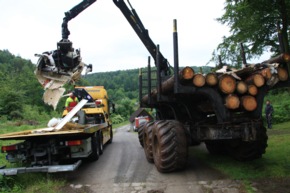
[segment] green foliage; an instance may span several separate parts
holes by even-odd
[[[273,123],[276,124],[288,121],[290,121],[290,99],[289,101],[290,90],[288,89],[282,88],[284,89],[279,89],[271,90],[267,96],[266,97],[264,101],[269,100],[270,100],[273,106],[274,110],[273,119]],[[264,105],[263,112],[263,116],[265,116],[265,103]]]
[[[115,124],[119,124],[125,121],[125,119],[119,114],[112,114],[111,117],[113,125]]]
[[[17,184],[16,186],[15,182],[16,184],[16,180],[12,177],[2,176],[1,174],[0,179],[0,193],[15,192],[21,192],[22,186],[21,188],[21,184]]]
[[[51,179],[49,175],[41,174],[35,174],[29,173],[31,174],[24,174],[17,176],[12,177],[4,176],[0,176],[0,193],[14,192],[17,193],[25,192],[36,193],[41,192],[52,193],[59,192],[60,188],[64,186],[65,182],[64,180],[54,179],[52,177]]]
[[[242,60],[240,43],[244,44],[247,60],[261,55],[265,50],[272,52],[274,56],[281,52],[279,45],[278,36],[277,23],[279,23],[280,33],[283,37],[284,47],[287,53],[289,50],[289,35],[287,32],[289,29],[290,13],[289,15],[290,6],[290,2],[285,0],[276,1],[270,0],[257,0],[253,1],[227,0],[224,8],[225,12],[217,21],[230,27],[231,34],[227,37],[223,37],[223,41],[217,48],[221,57],[223,62],[231,62],[232,65],[239,66]],[[213,60],[218,60],[214,52]]]
[[[111,115],[111,117],[113,124],[117,124],[123,122],[128,119],[133,112],[137,109],[136,102],[138,95],[138,74],[139,72],[137,68],[133,70],[129,70],[109,72],[95,73],[84,76],[84,81],[87,85],[84,86],[95,85],[100,85],[105,87],[107,91],[109,99],[116,105],[116,113]]]
[[[1,86],[0,93],[0,120],[9,120],[20,119],[40,121],[47,119],[49,114],[53,111],[51,107],[48,106],[43,103],[42,97],[44,90],[35,77],[34,73],[35,65],[31,63],[31,61],[20,58],[22,57],[15,56],[7,50],[0,50],[0,82]]]

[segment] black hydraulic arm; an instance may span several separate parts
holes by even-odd
[[[129,1],[127,0],[131,9],[131,11],[123,0],[112,0],[115,4],[121,11],[125,17],[143,43],[149,52],[152,57],[154,58],[156,64],[157,59],[156,56],[156,46],[150,37],[148,33],[148,31],[143,25],[138,15],[131,5]],[[169,64],[168,62],[161,53],[159,53],[160,69],[163,75],[169,75],[170,71],[169,70]]]
[[[70,31],[68,29],[68,22],[75,17],[84,10],[88,7],[95,2],[97,1],[95,0],[83,0],[83,1],[79,3],[79,4],[75,6],[67,12],[65,12],[65,17],[63,18],[62,29],[62,38],[63,40],[67,40],[69,35],[70,35]]]

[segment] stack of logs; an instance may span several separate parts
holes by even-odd
[[[258,89],[266,84],[270,87],[274,86],[277,82],[282,81],[288,80],[288,74],[287,70],[283,68],[280,64],[290,61],[290,55],[286,54],[281,54],[279,56],[261,63],[262,64],[248,65],[248,66],[238,70],[229,70],[226,66],[222,69],[204,75],[200,73],[195,73],[191,67],[186,67],[182,69],[179,73],[180,82],[197,87],[209,86],[218,90],[219,90],[224,98],[224,103],[227,108],[233,110],[240,108],[240,107],[247,111],[254,111],[257,107],[257,102],[255,97],[258,93]],[[162,89],[162,94],[173,90],[174,81],[174,77],[170,77],[169,79],[162,83],[161,87]],[[142,100],[144,102],[148,100],[148,96],[144,96]],[[155,95],[158,92],[154,89],[151,94]]]

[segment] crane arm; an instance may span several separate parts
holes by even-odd
[[[65,12],[65,17],[63,18],[62,29],[62,38],[63,40],[67,40],[69,35],[70,35],[70,31],[68,29],[68,22],[75,17],[84,10],[95,2],[97,1],[95,0],[83,0],[83,1],[79,3],[79,4],[75,6],[67,12]]]
[[[153,57],[156,63],[156,50],[157,49],[155,44],[150,37],[148,31],[144,26],[135,10],[131,5],[129,1],[130,0],[127,0],[131,9],[131,11],[123,0],[113,0],[113,1],[123,14],[138,36],[149,52],[152,57]],[[161,72],[166,75],[170,74],[169,69],[169,64],[166,58],[160,53],[159,52],[160,58],[160,66]]]

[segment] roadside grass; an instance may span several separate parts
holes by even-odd
[[[17,193],[28,193],[26,192],[33,193],[45,192],[48,193],[56,193],[66,184],[65,180],[54,179],[47,174],[37,173],[27,173],[29,174],[24,174],[16,176],[11,177],[7,176],[0,176],[0,193],[14,192]]]
[[[194,150],[189,152],[191,154],[207,164],[225,174],[231,178],[234,179],[242,180],[246,188],[248,193],[254,192],[251,186],[251,180],[268,179],[273,179],[290,178],[290,122],[286,122],[279,124],[273,126],[274,129],[268,130],[268,147],[266,148],[266,152],[261,159],[259,159],[247,162],[241,162],[237,161],[232,158],[227,156],[211,155],[204,151],[199,148],[193,147]]]
[[[113,129],[115,129],[122,126],[129,124],[129,121],[127,121],[117,124],[113,124]]]

